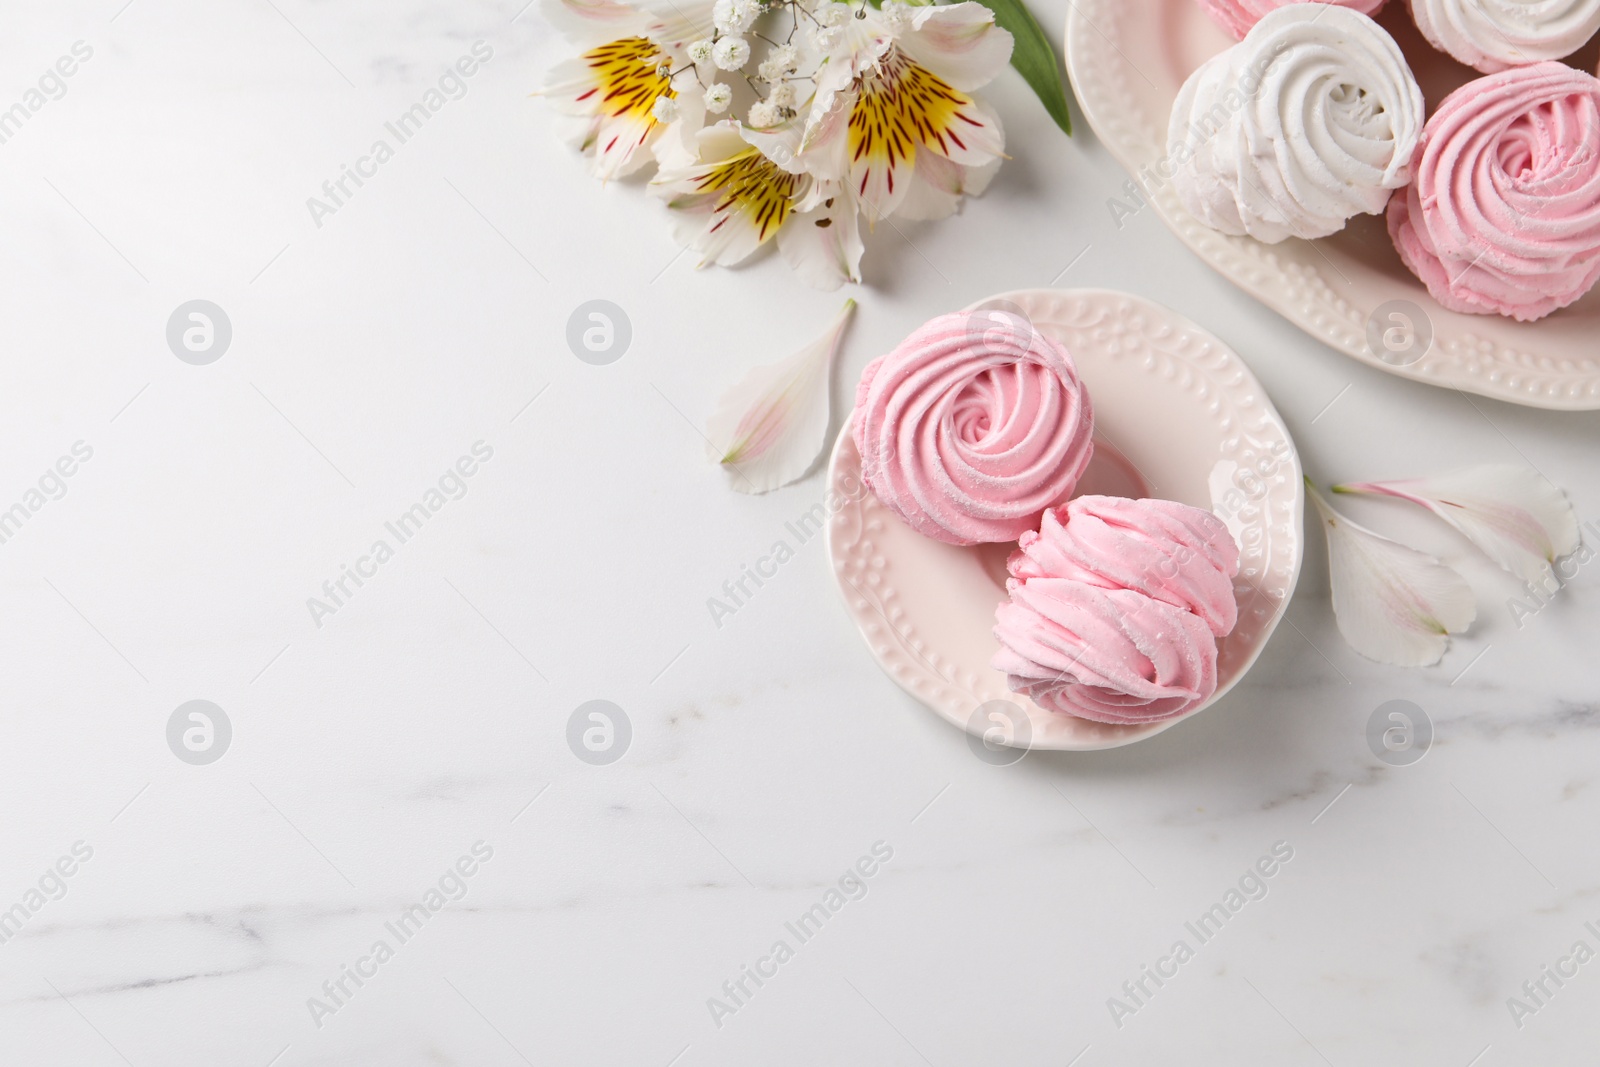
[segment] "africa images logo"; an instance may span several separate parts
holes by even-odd
[[[787,936],[778,938],[752,965],[741,965],[738,975],[723,982],[719,996],[708,997],[706,1002],[712,1023],[719,1031],[728,1019],[738,1013],[768,981],[778,976],[781,967],[795,957],[798,948],[816,937],[826,923],[844,909],[848,903],[864,899],[868,894],[870,880],[894,857],[894,849],[887,841],[877,840],[870,847],[870,853],[861,856],[839,876],[835,886],[827,887],[818,900],[794,919],[782,925]]]
[[[469,480],[494,456],[493,447],[481,439],[472,444],[469,454],[463,454],[438,477],[436,485],[427,488],[418,500],[392,520],[384,522],[385,536],[376,537],[365,554],[358,556],[353,565],[341,563],[339,574],[322,582],[321,597],[314,595],[307,598],[306,605],[315,628],[322,629],[326,619],[338,613],[372,579],[378,576],[381,567],[396,556],[397,550],[418,535],[429,521],[451,502],[462,500],[470,490]]]
[[[341,165],[340,174],[322,184],[322,197],[312,196],[307,199],[306,206],[317,229],[322,228],[327,218],[337,213],[370,180],[378,175],[380,167],[394,158],[398,148],[412,139],[434,115],[444,109],[448,103],[464,98],[469,90],[468,80],[493,58],[493,48],[480,39],[472,45],[469,54],[463,55],[437,79],[437,85],[427,89],[419,100],[391,121],[385,122],[384,128],[389,137],[380,137],[374,141],[367,152],[356,159],[353,165]]]
[[[1138,975],[1124,982],[1121,989],[1122,996],[1112,995],[1106,1003],[1112,1020],[1119,1031],[1127,1019],[1143,1010],[1166,983],[1179,975],[1182,967],[1196,956],[1197,949],[1215,939],[1229,921],[1251,903],[1264,900],[1270,892],[1269,881],[1294,858],[1294,848],[1289,842],[1281,840],[1274,843],[1267,854],[1260,856],[1219,899],[1195,919],[1184,923],[1187,936],[1178,938],[1166,954],[1158,958],[1153,965],[1142,964]]]
[[[340,964],[338,976],[323,981],[319,996],[310,996],[306,1003],[312,1022],[320,1030],[328,1018],[337,1014],[368,981],[377,977],[382,966],[394,958],[398,948],[411,941],[434,916],[466,897],[470,889],[470,881],[494,856],[494,848],[484,840],[478,840],[431,884],[417,900],[401,911],[397,918],[383,924],[384,935],[374,940],[366,953],[356,958],[353,965]]]

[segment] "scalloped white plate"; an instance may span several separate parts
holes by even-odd
[[[1257,380],[1234,351],[1188,320],[1141,297],[1103,290],[1029,290],[999,295],[974,307],[1007,301],[1071,351],[1094,405],[1098,434],[1095,460],[1079,489],[1083,493],[1162,497],[1213,510],[1226,521],[1242,550],[1238,626],[1219,642],[1219,687],[1211,700],[1173,720],[1136,726],[1107,725],[1047,711],[1007,687],[1005,676],[988,665],[999,644],[992,634],[995,610],[1006,598],[1004,561],[1015,544],[955,547],[919,535],[859,485],[860,459],[846,419],[830,460],[828,550],[846,607],[880,665],[900,686],[949,722],[978,735],[990,724],[972,722],[976,709],[992,701],[1008,701],[1027,714],[1027,748],[1089,750],[1116,747],[1147,738],[1197,713],[1227,692],[1255,662],[1294,591],[1302,561],[1304,492],[1300,464],[1290,434]]]
[[[1572,306],[1534,323],[1450,312],[1438,305],[1396,255],[1380,216],[1359,216],[1341,233],[1312,242],[1291,239],[1275,246],[1212,231],[1182,209],[1170,184],[1140,180],[1155,211],[1179,238],[1219,273],[1317,339],[1361,361],[1408,378],[1529,406],[1569,410],[1600,409],[1600,287]],[[1205,60],[1234,43],[1193,0],[1069,0],[1065,60],[1079,103],[1098,137],[1114,157],[1133,175],[1162,158],[1170,108],[1184,79]],[[1391,0],[1378,19],[1403,48],[1431,106],[1477,73],[1434,51],[1418,34],[1400,0]],[[1423,311],[1432,327],[1432,347],[1412,362],[1384,351],[1381,329],[1369,334],[1368,324],[1382,304],[1407,300]]]

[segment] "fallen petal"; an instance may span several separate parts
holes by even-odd
[[[1500,566],[1537,587],[1550,583],[1553,562],[1577,549],[1580,542],[1579,526],[1571,504],[1561,490],[1532,468],[1511,464],[1472,467],[1431,478],[1386,482],[1362,482],[1333,487],[1335,493],[1385,494],[1422,505],[1454,527]]]
[[[722,398],[707,424],[710,456],[728,473],[731,487],[746,493],[765,493],[801,478],[812,466],[825,446],[829,415],[829,370],[856,301],[848,301],[826,334],[784,361],[754,368]]]
[[[1449,634],[1463,632],[1476,616],[1475,595],[1461,575],[1435,558],[1384,537],[1353,522],[1333,509],[1307,478],[1309,495],[1321,517],[1328,540],[1333,608],[1341,634],[1357,652],[1375,661],[1402,666],[1425,666],[1437,663],[1449,648]]]

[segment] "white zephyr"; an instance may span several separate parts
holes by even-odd
[[[1310,498],[1321,516],[1328,541],[1333,608],[1341,634],[1357,652],[1375,661],[1401,666],[1426,666],[1439,662],[1450,645],[1449,634],[1463,632],[1476,616],[1475,595],[1461,575],[1435,558],[1370,531],[1333,510],[1307,478]]]
[[[1332,487],[1336,493],[1389,495],[1422,505],[1454,527],[1500,566],[1539,588],[1552,581],[1552,563],[1579,548],[1580,534],[1576,516],[1563,491],[1533,469],[1512,464],[1475,466],[1435,477],[1400,481],[1354,483]]]
[[[728,473],[731,487],[746,493],[764,493],[796,481],[810,469],[825,446],[829,417],[830,368],[856,301],[848,301],[826,334],[788,359],[751,369],[722,399],[707,424],[710,457]]]

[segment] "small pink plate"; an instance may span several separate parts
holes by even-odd
[[[976,735],[997,739],[986,704],[1004,701],[1021,728],[1004,731],[999,742],[1035,749],[1092,750],[1128,745],[1166,729],[1221,698],[1254,663],[1293,594],[1301,565],[1304,496],[1300,464],[1290,434],[1259,383],[1240,358],[1216,338],[1168,309],[1130,294],[1099,290],[1028,290],[1004,294],[973,306],[1019,309],[1042,331],[1067,345],[1093,400],[1097,425],[1096,457],[1080,491],[1164,497],[1212,510],[1224,519],[1241,547],[1238,626],[1219,642],[1219,687],[1213,699],[1176,719],[1136,726],[1107,725],[1045,711],[1023,695],[1010,693],[1004,675],[987,665],[999,646],[992,633],[995,609],[1006,600],[1004,562],[1014,544],[954,547],[917,534],[860,485],[860,460],[847,420],[833,450],[829,471],[830,502],[837,502],[828,525],[828,551],[848,611],[880,665],[901,687],[948,721]]]

